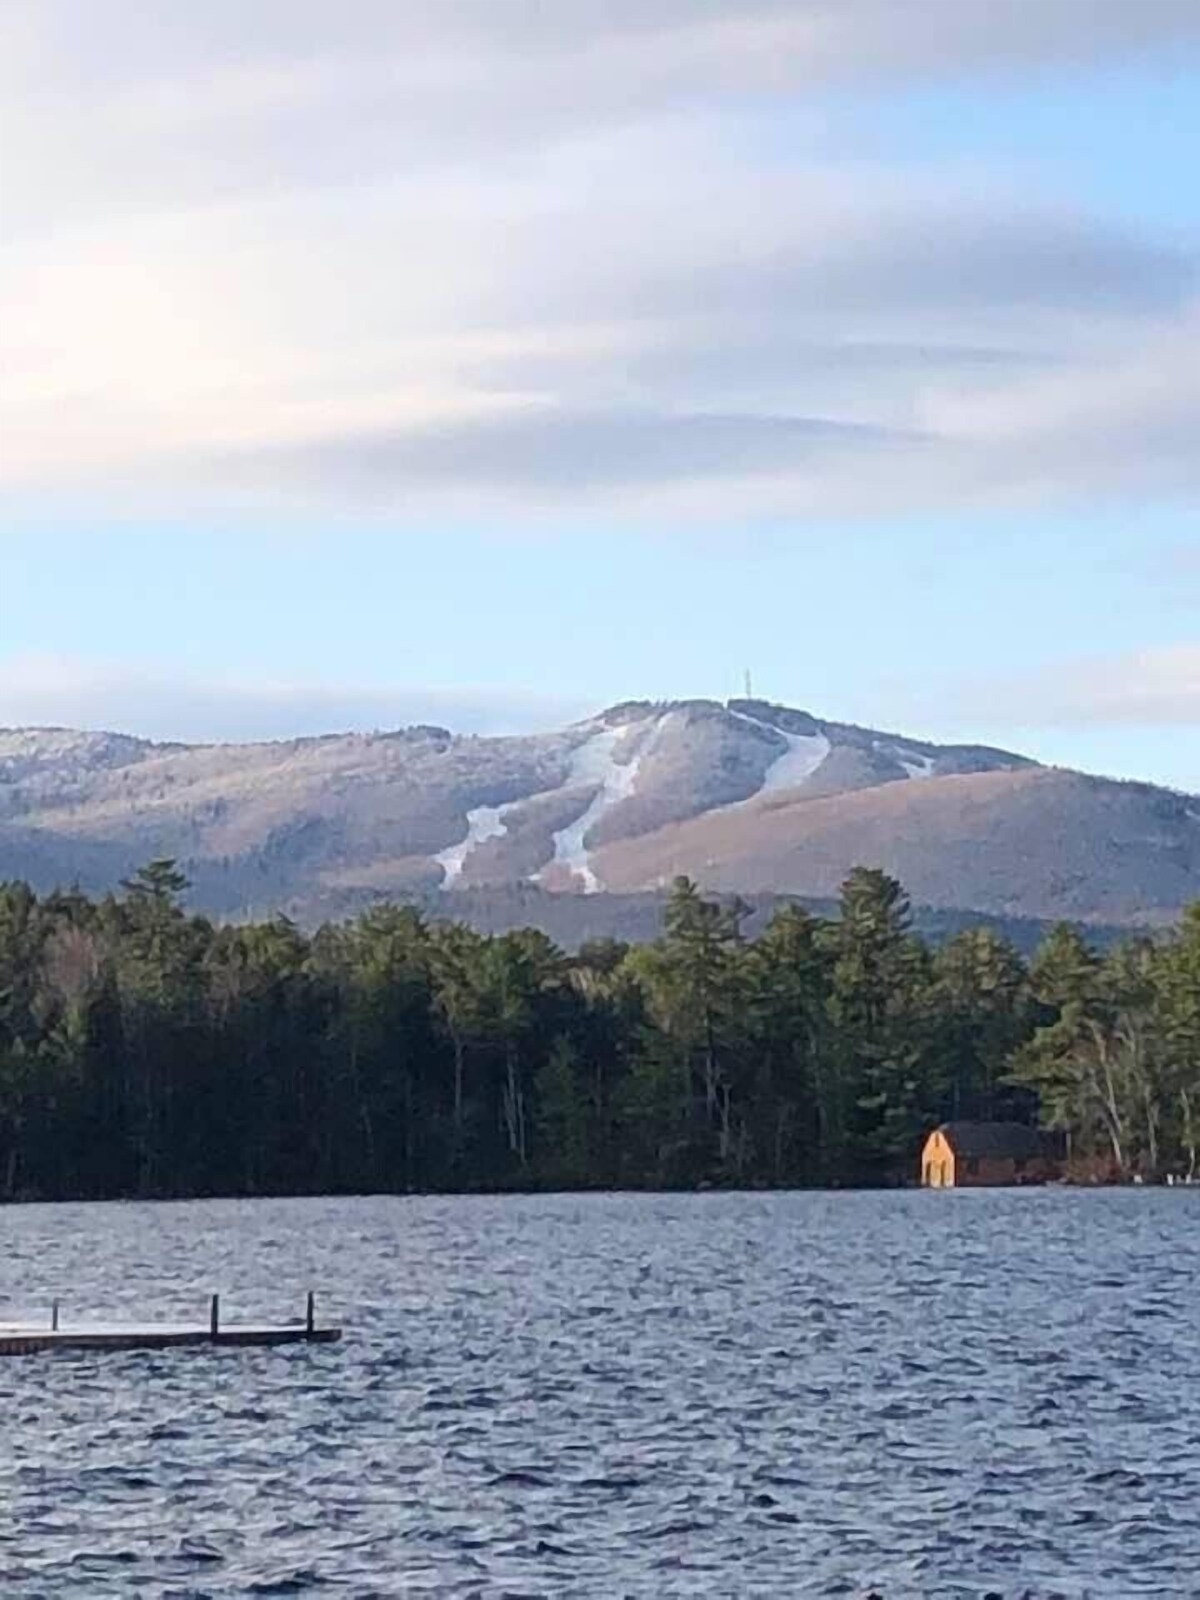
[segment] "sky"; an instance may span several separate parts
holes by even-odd
[[[355,0],[207,0],[204,6],[85,0],[0,0],[0,723],[115,727],[163,739],[257,738],[433,721],[472,733],[547,728],[624,699],[740,695],[747,670],[760,697],[915,736],[1000,743],[1057,763],[1200,789],[1200,0]]]

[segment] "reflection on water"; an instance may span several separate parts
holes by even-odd
[[[710,1596],[1179,1596],[1200,1593],[1200,1242],[1200,1192],[1158,1192],[395,1199],[10,1208],[3,1213],[0,1321],[49,1310],[204,1319],[207,1292],[219,1288],[225,1315],[298,1316],[309,1286],[348,1332],[340,1348],[26,1358],[1,1362],[0,1563],[3,1596],[461,1595]]]

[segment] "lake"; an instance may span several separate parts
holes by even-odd
[[[940,1193],[388,1198],[6,1208],[0,1262],[0,1320],[45,1312],[56,1296],[71,1313],[205,1317],[208,1291],[220,1289],[224,1316],[298,1316],[308,1287],[318,1289],[318,1313],[346,1324],[342,1346],[281,1350],[42,1356],[0,1362],[0,1592],[17,1597],[318,1595],[383,1596],[971,1596],[1183,1596],[1200,1594],[1200,1191],[1029,1191]]]

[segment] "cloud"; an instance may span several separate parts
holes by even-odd
[[[54,84],[84,100],[116,90],[128,114],[163,125],[211,117],[312,109],[346,86],[398,86],[417,96],[414,112],[426,123],[431,109],[469,93],[486,104],[506,104],[537,80],[561,82],[557,102],[585,120],[597,100],[622,109],[668,87],[713,90],[950,73],[1079,62],[1194,43],[1200,30],[1194,0],[1055,0],[1050,6],[996,5],[993,0],[959,0],[938,10],[936,26],[914,26],[911,12],[886,0],[604,0],[399,0],[344,0],[334,9],[323,0],[209,0],[203,8],[145,7],[132,0],[114,0],[102,10],[78,0],[13,0],[4,13],[5,58],[18,71],[51,64]]]
[[[46,0],[8,8],[0,25],[0,142],[24,155],[5,175],[6,244],[0,248],[0,303],[22,309],[0,327],[0,492],[218,502],[235,496],[408,510],[579,509],[602,515],[850,512],[1197,488],[1197,256],[1189,240],[1156,240],[983,172],[833,160],[803,129],[823,116],[812,90],[1087,61],[1200,42],[1200,8],[1191,0],[1013,5],[957,0],[927,29],[891,0],[357,0],[158,7]]]
[[[963,684],[963,701],[977,711],[983,705],[997,726],[1005,722],[1048,728],[1090,728],[1189,727],[1200,725],[1200,644],[1185,642],[1108,655],[1103,654],[1059,662],[1031,674],[985,684]]]
[[[46,655],[0,658],[0,726],[59,726],[127,732],[164,741],[213,742],[282,739],[335,732],[389,730],[421,723],[447,726],[458,733],[499,734],[557,727],[596,709],[561,697],[491,689],[444,691],[408,687],[386,688],[294,683],[255,683],[188,680],[168,672],[113,663],[92,663],[67,656]]]
[[[510,415],[472,419],[439,427],[314,443],[300,448],[282,474],[310,473],[315,484],[406,486],[411,489],[434,486],[450,490],[465,482],[478,491],[585,496],[600,488],[634,489],[666,483],[773,478],[795,471],[803,458],[890,444],[891,436],[883,430],[800,417],[726,414],[667,415],[648,411],[564,412],[529,405]],[[273,477],[276,464],[258,456],[255,463]],[[236,460],[225,469],[235,476]]]

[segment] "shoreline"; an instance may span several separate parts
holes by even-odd
[[[934,1190],[915,1183],[906,1185],[630,1187],[524,1188],[505,1187],[457,1189],[321,1191],[305,1190],[250,1194],[236,1193],[37,1197],[22,1196],[0,1201],[0,1210],[80,1206],[173,1206],[264,1202],[495,1199],[618,1198],[678,1198],[763,1197],[775,1195],[800,1195],[830,1198],[854,1195],[991,1194],[1162,1192],[1200,1192],[1200,1180],[1184,1181],[1103,1183],[1059,1181],[1039,1184],[962,1185]]]

